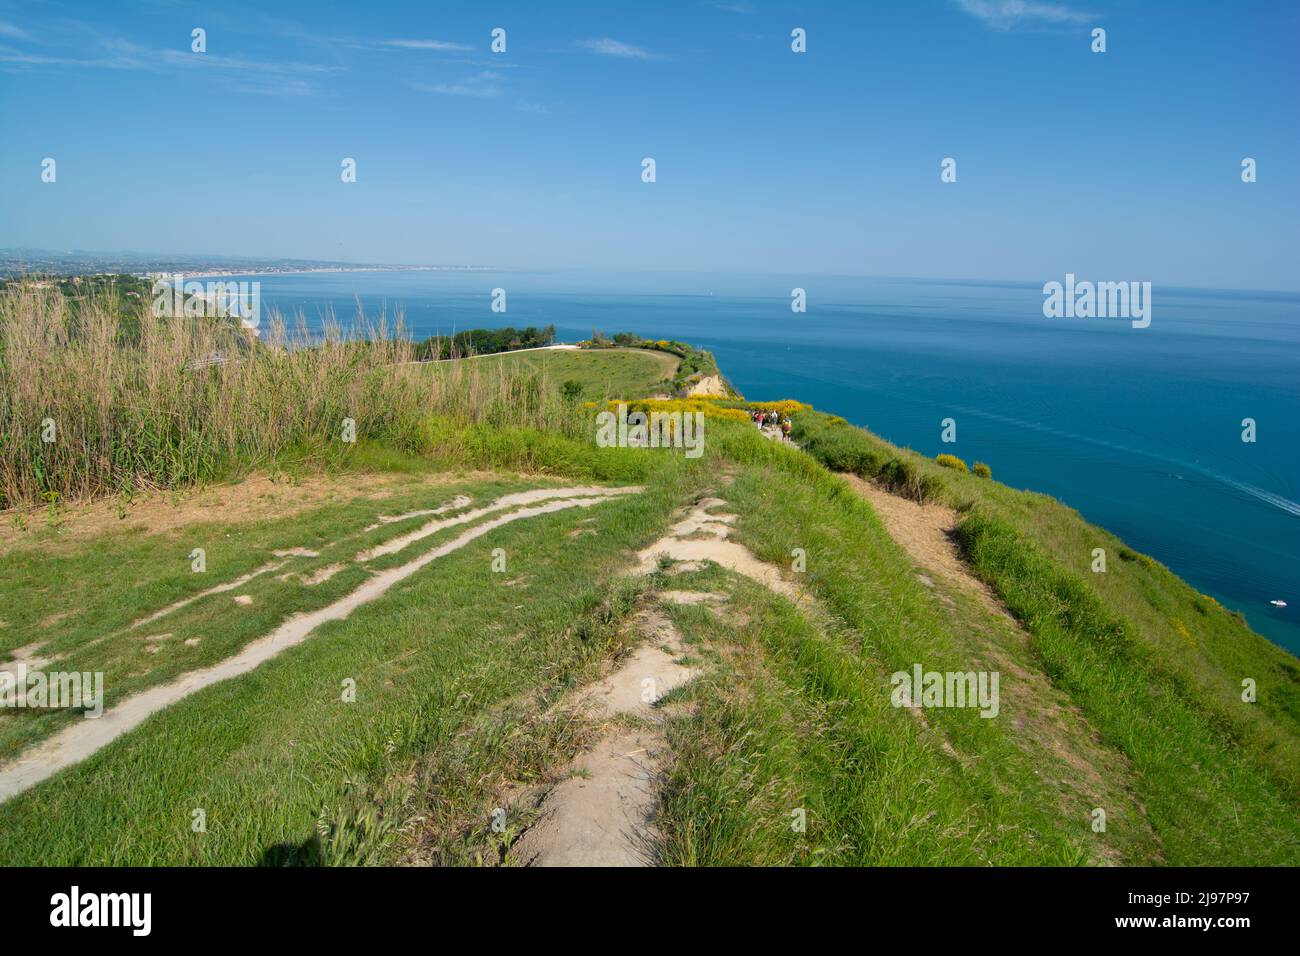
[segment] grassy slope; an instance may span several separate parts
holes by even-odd
[[[545,350],[480,356],[463,361],[506,366],[525,365],[545,374],[551,382],[558,386],[568,381],[577,381],[582,387],[582,400],[647,397],[660,389],[664,382],[675,376],[680,360],[667,353],[649,350],[616,348],[600,350]]]
[[[1295,716],[1300,682],[1294,659],[1151,559],[1129,551],[1121,542],[1054,500],[948,469],[814,412],[802,417],[798,431],[814,452],[839,461],[852,458],[845,448],[858,443],[864,452],[857,461],[867,471],[895,455],[937,486],[939,495],[967,514],[957,532],[969,563],[997,591],[1030,632],[1037,664],[1089,718],[1107,745],[1124,754],[1135,766],[1137,791],[1171,862],[1294,862],[1300,852],[1296,807],[1300,784],[1300,727]],[[1110,557],[1106,574],[1090,572],[1093,547],[1105,547]],[[1254,677],[1260,690],[1257,703],[1243,702],[1241,680]]]
[[[414,757],[454,743],[459,733],[494,718],[494,709],[519,694],[564,687],[587,665],[611,651],[611,625],[627,610],[627,586],[613,579],[627,549],[658,533],[681,492],[676,468],[661,472],[653,489],[631,499],[522,521],[496,530],[436,563],[436,571],[417,576],[242,678],[209,688],[154,716],[143,727],[42,786],[0,806],[0,855],[9,862],[118,863],[251,863],[320,858],[314,833],[320,820],[338,822],[345,837],[329,846],[329,859],[343,863],[368,859],[396,833],[382,820],[370,825],[366,813],[384,795],[393,802],[385,819],[394,819],[408,793],[393,794]],[[336,517],[321,514],[294,527],[233,529],[237,535],[261,535],[264,547],[295,545]],[[227,605],[194,612],[197,619],[214,613],[237,634],[226,640],[225,653],[245,634]],[[137,593],[119,601],[123,619],[157,603]],[[578,521],[599,513],[599,534],[569,537]],[[357,703],[341,703],[340,686],[345,677],[357,679]],[[409,557],[455,536],[459,527],[411,547]],[[505,548],[508,574],[491,573],[491,550]],[[438,488],[438,500],[452,493],[483,493],[483,484]],[[191,832],[191,811],[206,810],[208,833]],[[481,754],[495,754],[497,738],[489,738]],[[288,611],[267,601],[269,618]],[[470,800],[474,791],[458,786],[457,799]],[[323,584],[310,597],[321,604]]]
[[[75,612],[49,626],[57,647],[122,679],[150,683],[193,661],[171,657],[186,632],[205,636],[193,653],[223,656],[293,609],[328,598],[328,584],[308,594],[265,581],[249,614],[230,615],[227,594],[167,620],[166,652],[150,656],[120,635],[88,648],[86,642],[180,595],[258,565],[272,548],[338,540],[377,514],[440,503],[461,490],[478,498],[537,481],[511,472],[649,484],[644,495],[500,527],[250,674],[195,694],[71,770],[0,807],[0,857],[13,862],[373,862],[411,857],[445,863],[499,858],[521,821],[497,836],[486,825],[505,788],[556,774],[593,729],[557,703],[564,688],[592,677],[629,639],[620,626],[640,591],[661,582],[622,578],[629,552],[658,537],[676,507],[706,493],[722,494],[740,517],[736,535],[761,557],[788,567],[791,547],[808,551],[806,610],[714,568],[674,580],[673,586],[725,591],[732,607],[724,619],[696,606],[672,611],[709,672],[678,695],[691,706],[668,726],[676,757],[663,804],[664,859],[678,863],[1294,863],[1298,860],[1293,709],[1286,702],[1289,659],[1218,608],[1195,609],[1196,594],[1149,559],[1118,557],[1121,544],[1053,501],[908,459],[969,515],[961,533],[970,560],[1031,631],[1029,645],[977,605],[927,591],[866,502],[807,455],[767,442],[745,426],[711,421],[707,456],[693,463],[672,454],[593,449],[576,440],[506,425],[428,425],[421,458],[362,444],[350,464],[415,470],[449,463],[501,469],[502,477],[409,492],[409,500],[349,501],[270,523],[213,524],[147,537],[112,531],[89,543],[45,541],[0,555],[0,568],[18,589],[4,616],[27,627],[67,609]],[[916,663],[940,670],[1004,669],[1002,719],[982,720],[972,709],[927,710],[927,724],[889,704],[889,673]],[[1071,718],[1049,748],[1017,695],[1010,667],[1047,673]],[[50,729],[58,718],[5,715],[0,740],[7,748]],[[1260,704],[1234,704],[1237,672],[1260,673]],[[197,538],[210,539],[208,575],[189,575],[186,556]],[[1095,540],[1114,550],[1108,575],[1083,575]],[[851,438],[877,457],[902,453],[855,429]],[[489,553],[499,545],[509,554],[509,574],[488,573]],[[1090,807],[1108,809],[1108,832],[1091,832]],[[340,681],[358,679],[358,703],[339,701]],[[207,810],[208,833],[191,831],[193,809]],[[807,833],[791,830],[791,811],[807,811]],[[567,536],[590,516],[599,534]],[[10,647],[24,643],[13,626],[0,634]],[[294,571],[329,562],[297,558]],[[1183,620],[1195,648],[1168,619]],[[456,530],[419,544],[433,548]]]

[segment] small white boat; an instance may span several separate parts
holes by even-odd
[[[1283,600],[1272,600],[1268,603],[1276,607],[1283,608],[1287,607],[1287,602]]]

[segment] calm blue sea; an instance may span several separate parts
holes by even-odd
[[[945,451],[988,462],[1001,482],[1054,495],[1248,618],[1255,629],[1300,655],[1300,295],[1154,288],[1151,326],[1140,330],[1121,320],[1043,318],[1041,285],[952,281],[683,274],[375,272],[262,276],[262,306],[303,313],[313,325],[331,308],[340,319],[351,319],[358,302],[369,312],[403,310],[409,331],[418,338],[467,328],[555,324],[563,341],[585,338],[595,329],[685,340],[713,351],[726,375],[749,399],[799,398],[930,456]],[[807,289],[808,312],[792,314],[789,295],[795,286]],[[940,442],[941,421],[948,416],[957,421],[956,446]],[[499,286],[507,291],[507,313],[490,312],[490,291]],[[1257,421],[1257,442],[1241,441],[1243,418]],[[1284,611],[1269,606],[1271,598],[1290,602]]]

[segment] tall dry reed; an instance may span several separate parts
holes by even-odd
[[[259,340],[226,319],[153,317],[146,302],[125,313],[120,301],[105,296],[73,304],[52,288],[19,281],[0,292],[0,507],[186,485],[268,464],[287,451],[302,456],[347,454],[344,421],[353,420],[358,441],[387,443],[422,452],[430,418],[445,417],[466,425],[522,425],[573,431],[572,414],[545,375],[511,363],[468,361],[417,365],[399,314],[391,326],[384,315],[369,319],[361,311],[348,329],[328,319],[321,333],[310,335],[300,315],[290,330],[281,316],[272,313]]]

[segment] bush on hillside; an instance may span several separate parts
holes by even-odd
[[[920,474],[911,463],[899,458],[893,458],[886,462],[880,470],[879,478],[891,490],[914,500],[921,505],[938,498],[942,491],[942,484],[936,476]]]
[[[972,467],[972,471],[975,476],[983,478],[991,478],[991,468],[985,463],[976,461]]]
[[[942,466],[964,473],[969,471],[967,464],[960,458],[954,455],[944,453],[936,456],[936,463]]]
[[[451,336],[434,336],[415,346],[415,359],[422,361],[430,361],[476,355],[484,355],[529,348],[536,348],[554,344],[556,333],[554,324],[543,328],[531,327],[520,329],[509,327],[498,329],[474,329],[461,331]]]
[[[851,432],[835,429],[824,429],[807,437],[803,445],[804,449],[833,471],[848,472],[865,479],[874,478],[881,470],[884,458],[863,442],[854,440],[855,436]]]

